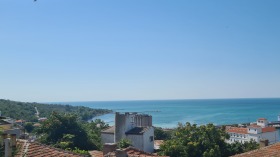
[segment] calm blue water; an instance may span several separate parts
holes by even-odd
[[[188,122],[199,124],[213,123],[218,125],[223,124],[241,123],[246,122],[252,122],[257,120],[255,119],[262,117],[266,118],[270,121],[276,121],[277,117],[280,113],[280,98],[278,99],[223,99],[201,100],[165,100],[143,101],[109,101],[99,102],[95,101],[91,102],[64,102],[60,104],[68,104],[78,106],[85,106],[93,108],[98,108],[109,109],[113,110],[117,112],[138,112],[153,115],[153,125],[163,127],[169,128],[176,127],[179,121],[183,123]],[[97,117],[112,125],[114,122],[114,114],[108,114],[98,117]]]

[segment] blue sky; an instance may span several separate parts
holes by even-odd
[[[0,98],[23,101],[75,101],[106,100],[185,99],[214,98],[249,98],[280,97],[280,1],[276,0],[265,1],[261,0],[204,1],[188,0],[169,1],[165,0],[143,0],[139,1],[123,0],[82,0],[38,0],[34,2],[30,0],[11,1],[7,0],[0,0]]]

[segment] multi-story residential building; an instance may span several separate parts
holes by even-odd
[[[243,143],[247,141],[248,142],[251,140],[253,140],[259,143],[261,139],[266,140],[268,140],[268,144],[270,145],[275,143],[279,141],[279,134],[275,127],[270,127],[269,128],[267,119],[263,118],[259,118],[256,123],[254,123],[250,125],[245,128],[237,127],[228,127],[227,126],[226,131],[230,136],[230,137],[226,142],[230,143],[239,142]]]

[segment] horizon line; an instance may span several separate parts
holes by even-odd
[[[37,102],[40,103],[63,103],[80,102],[121,102],[138,101],[174,101],[179,100],[177,101],[190,100],[226,100],[243,99],[280,99],[280,97],[260,97],[256,98],[252,97],[244,97],[240,98],[236,97],[237,98],[189,98],[167,99],[133,99],[117,100],[89,100],[73,101],[59,101]]]

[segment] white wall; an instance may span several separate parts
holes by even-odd
[[[143,135],[135,135],[129,134],[128,136],[127,134],[127,139],[128,139],[132,142],[132,146],[138,149],[143,150],[144,150],[144,148]]]
[[[244,143],[246,141],[250,141],[249,136],[248,138],[248,134],[243,134],[233,133],[229,133],[230,137],[228,140],[225,141],[228,143],[234,143],[235,141]]]
[[[153,153],[154,151],[154,129],[155,128],[151,127],[142,135],[133,135],[129,134],[127,135],[127,139],[129,139],[132,143],[133,147],[137,148],[146,152]],[[152,140],[149,138],[152,137]]]
[[[154,151],[154,128],[152,127],[150,127],[149,130],[147,130],[144,134],[143,138],[144,144],[144,149],[142,149],[146,152],[153,153]],[[152,137],[152,140],[149,138]]]
[[[251,139],[257,142],[258,144],[260,141],[260,139],[268,139],[269,141],[269,145],[273,144],[279,141],[279,136],[278,131],[274,131],[276,132],[270,132],[255,134],[245,134],[245,138],[244,139],[244,134],[237,134],[236,132],[234,137],[234,133],[229,133],[230,137],[230,139],[225,141],[228,143],[234,143],[235,141],[242,142],[242,143],[246,141],[248,141],[248,143]],[[254,133],[254,130],[253,131]]]
[[[101,140],[103,144],[106,143],[114,143],[114,134],[105,133],[101,133]]]
[[[258,128],[248,127],[247,130],[248,128],[248,133],[251,134],[257,134],[261,133],[262,129],[263,128]]]

